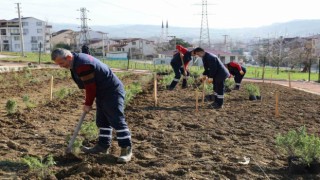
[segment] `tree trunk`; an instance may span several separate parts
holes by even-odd
[[[304,62],[303,65],[304,66],[302,71],[300,72],[305,72],[303,73],[308,72],[309,68],[309,64],[306,62]]]
[[[294,65],[293,65],[290,67],[292,71],[294,69]]]

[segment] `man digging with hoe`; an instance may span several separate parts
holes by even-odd
[[[88,113],[92,108],[94,100],[96,100],[96,124],[99,129],[99,134],[98,143],[93,147],[82,147],[82,151],[88,154],[108,153],[108,149],[111,147],[112,133],[112,129],[116,129],[118,144],[121,148],[121,153],[117,161],[121,163],[127,162],[131,160],[132,152],[131,134],[125,120],[124,111],[124,100],[125,94],[124,87],[122,83],[106,64],[104,64],[99,60],[90,55],[82,53],[73,53],[68,50],[59,48],[53,51],[51,55],[52,60],[59,66],[70,70],[73,79],[80,89],[85,89],[85,102],[83,106],[83,112]]]

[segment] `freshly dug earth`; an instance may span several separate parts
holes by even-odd
[[[78,91],[64,99],[42,104],[30,111],[25,110],[13,115],[7,115],[2,111],[0,119],[1,136],[0,155],[0,176],[6,178],[13,178],[17,177],[25,179],[41,178],[54,179],[174,179],[293,179],[320,179],[320,175],[288,175],[286,157],[278,152],[275,145],[275,136],[279,133],[284,133],[292,129],[296,129],[304,125],[310,133],[319,133],[318,125],[320,121],[320,96],[315,95],[277,85],[257,83],[261,90],[262,101],[250,101],[243,87],[240,91],[233,91],[225,95],[225,105],[223,109],[217,110],[211,109],[207,98],[203,106],[199,96],[199,112],[195,112],[195,92],[193,88],[183,89],[178,88],[172,92],[159,87],[158,95],[159,103],[158,107],[154,107],[152,82],[126,107],[126,118],[132,132],[133,148],[134,155],[132,161],[126,164],[116,164],[116,158],[120,152],[115,138],[109,155],[88,155],[80,154],[76,156],[65,155],[64,151],[67,145],[65,138],[72,133],[81,114],[81,106],[84,97],[82,92]],[[47,169],[45,173],[27,169],[19,160],[26,155],[43,157],[52,153],[57,164]],[[275,92],[279,92],[279,117],[275,117]],[[18,96],[17,91],[13,90],[14,94],[7,90],[5,97]],[[94,111],[86,117],[86,121],[94,121]],[[244,157],[250,158],[249,164],[243,166]],[[72,83],[70,79],[66,79],[60,86]],[[124,79],[137,79],[133,77]],[[88,144],[94,145],[94,141]]]

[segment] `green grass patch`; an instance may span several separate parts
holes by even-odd
[[[304,73],[297,70],[290,70],[290,71],[284,68],[280,68],[279,74],[277,74],[277,70],[276,68],[266,67],[265,69],[265,73],[264,78],[267,79],[275,79],[288,80],[289,76],[288,73],[290,72],[291,81],[292,80],[308,80],[309,75],[308,73]],[[245,78],[256,78],[261,79],[262,77],[263,68],[261,67],[247,67],[247,71],[245,75]],[[318,73],[311,73],[310,78],[311,81],[317,81],[318,79]]]
[[[14,57],[10,57],[0,58],[0,60],[5,60],[18,62],[22,61],[23,62],[33,62],[38,63],[39,61],[39,53],[26,52],[24,57],[21,56],[21,53],[15,52],[2,52],[0,54],[5,55],[12,56],[16,56]],[[51,59],[51,55],[48,53],[41,53],[40,62],[41,63],[53,63]]]

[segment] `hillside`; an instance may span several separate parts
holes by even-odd
[[[227,29],[220,29],[210,28],[210,37],[217,40],[222,39],[224,34],[229,35],[232,39],[237,40],[245,40],[250,39],[254,37],[267,37],[278,36],[283,35],[292,37],[297,36],[307,36],[312,34],[316,34],[320,32],[320,20],[296,20],[288,22],[282,23],[277,23],[256,28],[249,28]],[[145,38],[156,37],[160,36],[161,32],[161,26],[149,25],[123,25],[101,26],[90,26],[92,30],[105,32],[109,33],[109,36],[114,38],[117,37],[140,37]],[[169,35],[174,35],[181,38],[189,38],[189,40],[196,40],[199,38],[200,28],[180,27],[169,26]],[[68,29],[79,30],[79,29],[77,24],[53,24],[53,31],[57,31],[63,29]]]

